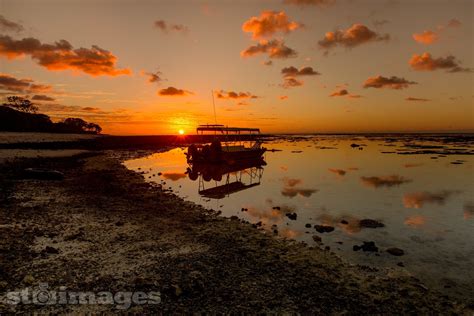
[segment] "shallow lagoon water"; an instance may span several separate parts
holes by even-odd
[[[383,266],[410,273],[432,286],[454,295],[468,298],[474,296],[474,209],[473,156],[465,153],[471,153],[474,147],[468,142],[445,143],[435,137],[421,141],[415,137],[401,136],[395,137],[307,136],[303,137],[282,137],[266,142],[263,146],[279,151],[266,151],[265,156],[266,165],[261,168],[250,168],[224,175],[221,181],[191,180],[187,173],[186,148],[179,148],[124,162],[127,167],[143,174],[146,179],[160,184],[185,199],[222,212],[223,216],[237,216],[252,223],[261,222],[263,227],[270,231],[277,230],[278,235],[306,242],[310,245],[329,246],[331,250],[353,263],[374,266]],[[240,178],[249,188],[215,199],[199,195],[200,191],[234,181]],[[379,249],[377,253],[352,250],[354,245],[360,245],[365,241],[373,241]],[[381,222],[386,226],[377,228],[364,228],[359,225],[360,219],[373,219]],[[318,233],[313,225],[329,225],[335,227],[334,231],[327,233]],[[394,256],[384,251],[392,246],[405,250],[403,256]],[[313,234],[322,238],[322,245],[313,240]],[[297,220],[290,219],[286,213],[297,213]]]

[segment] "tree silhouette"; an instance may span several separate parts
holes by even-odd
[[[25,113],[35,113],[37,112],[39,108],[33,103],[29,100],[25,98],[17,96],[8,96],[7,99],[8,103],[3,103],[3,106],[9,107]]]

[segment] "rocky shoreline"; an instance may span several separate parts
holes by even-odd
[[[161,304],[147,305],[132,304],[126,311],[135,313],[170,312],[255,313],[260,312],[342,314],[473,314],[473,302],[455,303],[450,298],[428,288],[415,278],[395,271],[348,264],[330,251],[280,238],[260,228],[233,218],[225,218],[145,182],[142,176],[125,168],[120,162],[127,157],[127,152],[103,151],[81,154],[74,157],[19,159],[0,164],[0,235],[0,276],[0,294],[46,282],[50,288],[64,287],[78,291],[158,291],[161,295]],[[11,305],[0,301],[0,312],[117,312],[116,307],[109,305]],[[64,179],[55,181],[24,179],[23,172],[27,168],[51,168],[64,174]]]

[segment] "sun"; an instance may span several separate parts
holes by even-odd
[[[183,134],[185,133],[183,129],[181,129],[177,132],[181,135],[185,135]]]

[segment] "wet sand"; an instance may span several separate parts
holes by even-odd
[[[428,288],[415,278],[392,270],[349,265],[330,251],[284,239],[235,218],[222,218],[217,212],[204,209],[144,181],[142,176],[125,168],[120,161],[148,152],[104,151],[84,153],[71,157],[18,159],[0,164],[0,253],[1,293],[47,282],[50,288],[66,287],[78,291],[161,291],[161,305],[133,305],[128,312],[249,312],[287,312],[337,314],[341,313],[428,314],[472,314],[473,302],[457,302]],[[115,307],[108,305],[11,305],[1,304],[0,311],[15,312],[115,312]],[[29,167],[51,168],[64,173],[64,180],[54,181],[21,179],[22,170]]]

